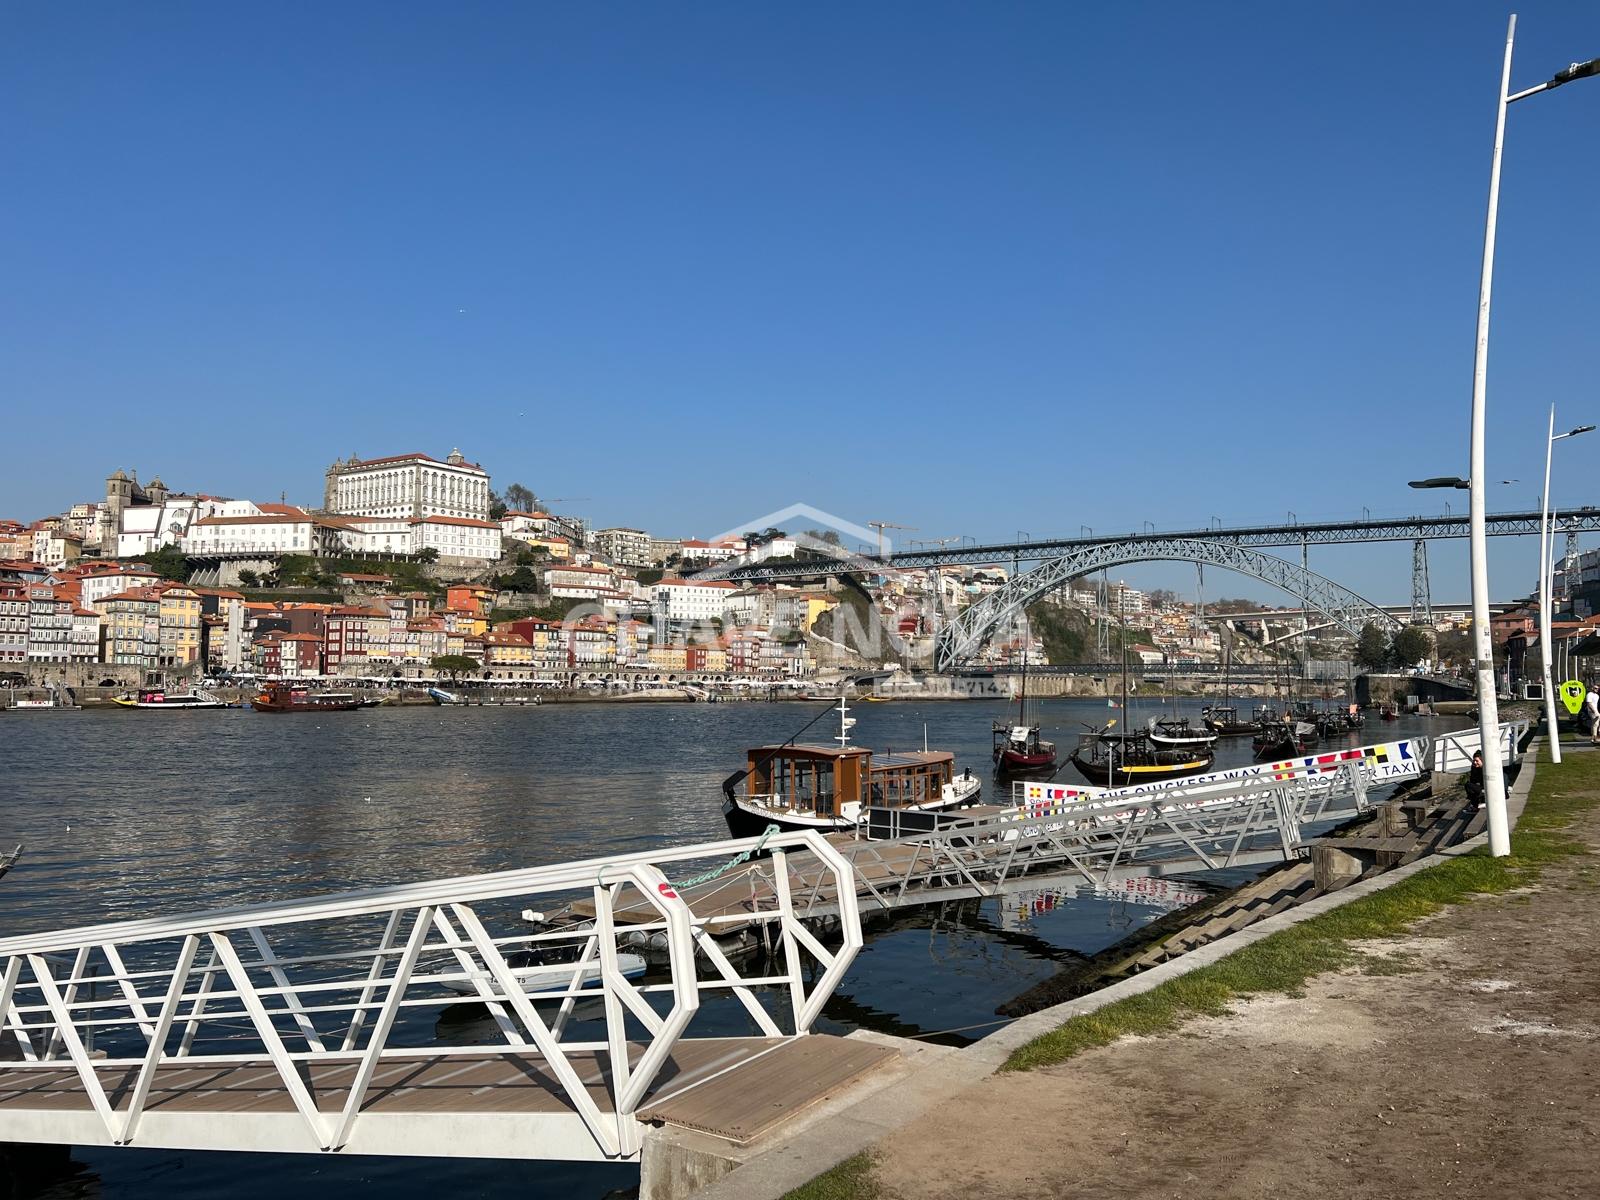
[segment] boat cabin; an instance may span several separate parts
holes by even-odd
[[[869,748],[792,744],[750,749],[745,784],[746,797],[769,807],[811,812],[820,817],[853,814],[863,807],[905,808],[940,804],[943,786],[953,781],[955,755],[946,751],[874,754]]]

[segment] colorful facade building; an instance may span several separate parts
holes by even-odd
[[[102,616],[104,628],[103,662],[153,669],[160,667],[161,654],[160,593],[152,588],[134,588],[105,598],[96,606]]]
[[[201,599],[198,593],[186,587],[174,585],[152,589],[159,593],[158,619],[159,623],[160,665],[179,668],[188,667],[200,661],[202,653],[202,610]]]

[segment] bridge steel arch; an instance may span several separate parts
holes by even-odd
[[[1143,561],[1185,561],[1220,567],[1267,582],[1302,600],[1352,636],[1358,635],[1364,624],[1372,620],[1387,628],[1398,628],[1403,622],[1347,588],[1291,562],[1234,543],[1179,536],[1155,539],[1145,536],[1078,547],[1010,580],[1004,587],[973,603],[939,633],[935,656],[936,670],[954,670],[974,656],[998,629],[1039,596],[1074,579],[1105,569]]]

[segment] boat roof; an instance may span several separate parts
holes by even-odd
[[[755,747],[748,752],[751,757],[770,757],[837,758],[871,756],[873,768],[914,766],[953,761],[955,755],[950,751],[892,752],[877,753],[867,747],[857,746],[842,747],[817,744],[796,743]]]

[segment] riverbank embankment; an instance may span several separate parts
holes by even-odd
[[[1141,978],[1014,1024],[929,1068],[941,1095],[930,1103],[909,1080],[862,1122],[854,1146],[819,1126],[827,1160],[863,1149],[792,1197],[846,1200],[1116,1193],[1120,1196],[1326,1194],[1360,1197],[1464,1195],[1584,1195],[1597,1170],[1595,1080],[1600,1077],[1599,976],[1587,951],[1600,921],[1600,756],[1581,749],[1556,768],[1545,759],[1517,781],[1513,809],[1527,803],[1507,860],[1464,847],[1352,888],[1307,907],[1215,944],[1181,971]],[[704,1193],[705,1200],[784,1195],[783,1172],[817,1153],[816,1143],[771,1156],[767,1180],[747,1166]]]

